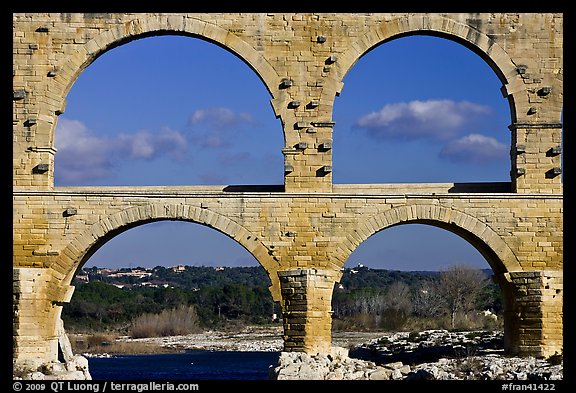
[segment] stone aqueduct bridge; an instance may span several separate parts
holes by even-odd
[[[13,227],[14,365],[31,368],[57,359],[61,310],[73,295],[72,276],[100,246],[124,230],[159,220],[180,220],[203,224],[231,237],[252,254],[269,273],[273,298],[282,303],[285,351],[327,352],[331,345],[331,296],[347,257],[370,235],[395,225],[419,223],[440,227],[459,235],[480,251],[491,267],[505,297],[505,346],[509,354],[547,356],[563,350],[563,187],[560,173],[563,91],[563,14],[412,14],[393,13],[371,14],[13,14]],[[179,187],[54,187],[54,127],[65,109],[67,92],[81,72],[105,51],[139,38],[163,34],[185,35],[207,40],[237,55],[255,71],[270,93],[273,110],[281,122],[285,140],[285,184],[275,186]],[[502,83],[502,95],[510,104],[510,142],[510,182],[495,184],[432,184],[338,185],[332,183],[332,112],[334,101],[344,87],[342,81],[355,62],[374,47],[412,33],[445,37],[469,48],[489,64]]]

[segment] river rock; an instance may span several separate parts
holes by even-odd
[[[269,375],[270,379],[281,380],[291,379],[304,380],[380,380],[401,379],[410,371],[410,367],[399,362],[382,366],[377,365],[373,362],[349,357],[346,349],[339,347],[333,347],[330,354],[308,354],[301,352],[281,352],[277,364],[269,369]]]
[[[270,368],[270,379],[277,379],[388,380],[563,380],[563,367],[562,354],[549,359],[542,359],[531,357],[514,357],[505,355],[503,349],[503,332],[451,332],[444,330],[431,330],[416,333],[396,332],[387,334],[354,347],[349,350],[339,347],[334,347],[329,355],[282,352],[276,365]]]
[[[85,357],[78,355],[73,355],[66,364],[58,361],[48,363],[43,365],[37,370],[27,373],[21,377],[14,376],[14,379],[33,380],[92,380],[91,376],[88,370],[88,361]]]

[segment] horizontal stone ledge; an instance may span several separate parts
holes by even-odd
[[[562,270],[534,270],[530,271],[512,271],[508,273],[511,279],[520,283],[531,283],[540,282],[544,279],[556,279],[563,278],[564,274]]]
[[[508,128],[512,130],[520,128],[539,129],[559,129],[563,128],[563,124],[559,122],[518,122],[509,125]]]
[[[440,199],[445,198],[456,199],[460,198],[491,199],[563,199],[563,193],[530,193],[496,192],[485,192],[490,186],[479,183],[470,183],[465,186],[454,183],[431,183],[425,184],[332,184],[332,192],[307,190],[300,192],[293,191],[289,192],[284,191],[284,186],[140,186],[136,187],[130,186],[123,187],[113,186],[95,187],[91,186],[65,187],[56,187],[52,190],[19,189],[16,186],[13,190],[13,196],[45,196],[52,197],[59,196],[82,197],[134,197],[154,199],[163,198],[236,198],[240,195],[245,198],[259,198],[263,197],[286,198],[368,198],[372,199],[391,198],[433,198]],[[497,191],[499,186],[495,186]]]
[[[333,184],[333,192],[340,192],[352,191],[356,192],[388,192],[419,193],[429,194],[432,193],[491,193],[511,193],[511,182],[456,182],[454,183],[409,183],[369,184]]]
[[[293,269],[280,270],[276,273],[281,277],[285,277],[310,276],[326,276],[331,277],[336,273],[331,270],[307,268],[300,269],[296,268]]]

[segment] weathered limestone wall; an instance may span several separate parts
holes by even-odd
[[[354,14],[316,13],[128,14],[46,13],[14,13],[13,18],[13,208],[14,364],[32,368],[56,360],[60,312],[73,293],[70,283],[75,272],[100,246],[124,230],[157,220],[183,220],[209,226],[233,238],[255,256],[270,275],[274,299],[283,303],[285,348],[290,351],[325,352],[330,348],[330,289],[339,278],[340,268],[355,248],[374,233],[396,224],[415,223],[435,225],[462,236],[482,253],[496,274],[506,299],[506,340],[509,353],[548,355],[562,351],[563,190],[560,163],[563,99],[563,15],[558,13],[372,13]],[[272,107],[283,125],[285,184],[273,187],[222,189],[214,187],[54,187],[54,130],[59,115],[65,112],[67,93],[80,73],[105,51],[136,39],[159,34],[178,34],[204,39],[226,48],[244,60],[258,75],[270,93]],[[473,50],[488,63],[502,82],[502,95],[510,104],[510,154],[510,183],[496,184],[332,185],[332,111],[335,98],[344,88],[342,81],[355,62],[372,48],[408,34],[431,34],[451,39]]]
[[[251,252],[268,272],[272,282],[271,290],[276,301],[287,300],[280,290],[279,271],[298,269],[319,269],[333,272],[331,289],[339,277],[339,270],[353,250],[371,235],[392,225],[402,223],[422,223],[439,226],[458,234],[479,249],[497,274],[508,272],[562,271],[562,196],[552,196],[505,193],[440,193],[430,196],[428,187],[424,185],[420,194],[417,186],[406,187],[402,194],[376,193],[377,189],[372,187],[372,193],[358,194],[278,193],[231,193],[199,188],[135,187],[103,191],[80,187],[63,188],[48,192],[15,192],[14,204],[18,214],[14,221],[14,255],[19,264],[14,267],[41,268],[50,281],[59,291],[49,292],[36,288],[34,292],[46,297],[44,313],[50,313],[49,302],[66,303],[72,288],[69,284],[76,270],[92,252],[118,233],[137,225],[157,220],[184,220],[209,226],[233,238]],[[39,302],[23,303],[19,320],[34,322],[38,315]],[[331,309],[325,297],[316,304],[313,296],[307,295],[305,303],[312,310]],[[541,334],[541,339],[557,350],[560,342],[547,331],[534,331]],[[54,342],[56,338],[55,322],[51,320],[46,326]],[[510,303],[511,319],[519,312],[520,303]],[[556,337],[561,331],[561,324],[549,327]],[[22,324],[20,342],[29,331]],[[316,325],[313,319],[307,319],[309,329]],[[315,348],[316,344],[305,344],[305,348]],[[309,336],[317,337],[318,330]],[[20,277],[14,284],[24,281]],[[550,313],[541,316],[546,320]],[[514,331],[522,328],[519,324]]]
[[[370,193],[254,193],[209,191],[202,187],[127,187],[104,190],[87,187],[62,187],[55,191],[14,192],[14,256],[18,267],[50,267],[59,273],[61,279],[68,278],[90,247],[99,246],[121,230],[154,220],[179,219],[208,225],[226,234],[244,246],[268,269],[278,266],[287,267],[311,267],[340,269],[351,252],[372,234],[397,223],[419,222],[440,226],[458,234],[485,252],[489,262],[496,272],[519,270],[561,270],[562,264],[563,240],[562,236],[563,200],[561,195],[498,193],[436,193],[418,192],[418,185],[407,187],[403,193],[389,194],[375,189]],[[498,257],[489,255],[490,248]]]
[[[547,153],[560,145],[563,93],[562,14],[556,13],[371,13],[354,14],[326,13],[157,14],[15,13],[14,18],[14,77],[14,183],[15,187],[53,188],[53,132],[58,116],[65,111],[67,92],[79,74],[99,55],[117,45],[150,35],[167,33],[193,36],[218,43],[247,62],[261,78],[271,95],[272,108],[283,123],[285,142],[285,186],[288,191],[330,191],[332,186],[331,163],[332,151],[322,147],[332,141],[332,111],[334,100],[344,87],[342,80],[354,63],[370,49],[386,41],[408,34],[434,34],[462,43],[483,57],[502,81],[502,94],[510,101],[513,142],[511,150],[511,181],[516,192],[561,192],[559,153]]]

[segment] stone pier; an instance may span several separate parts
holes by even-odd
[[[301,351],[309,353],[330,353],[331,343],[331,330],[332,314],[331,301],[335,283],[338,277],[333,271],[312,269],[295,269],[279,271],[282,299],[282,311],[284,330],[284,352]]]
[[[533,271],[531,272],[512,272],[505,274],[506,284],[501,285],[504,289],[506,303],[505,304],[505,348],[507,352],[523,356],[548,357],[555,354],[561,354],[563,346],[563,336],[562,332],[563,320],[563,276],[561,271]]]

